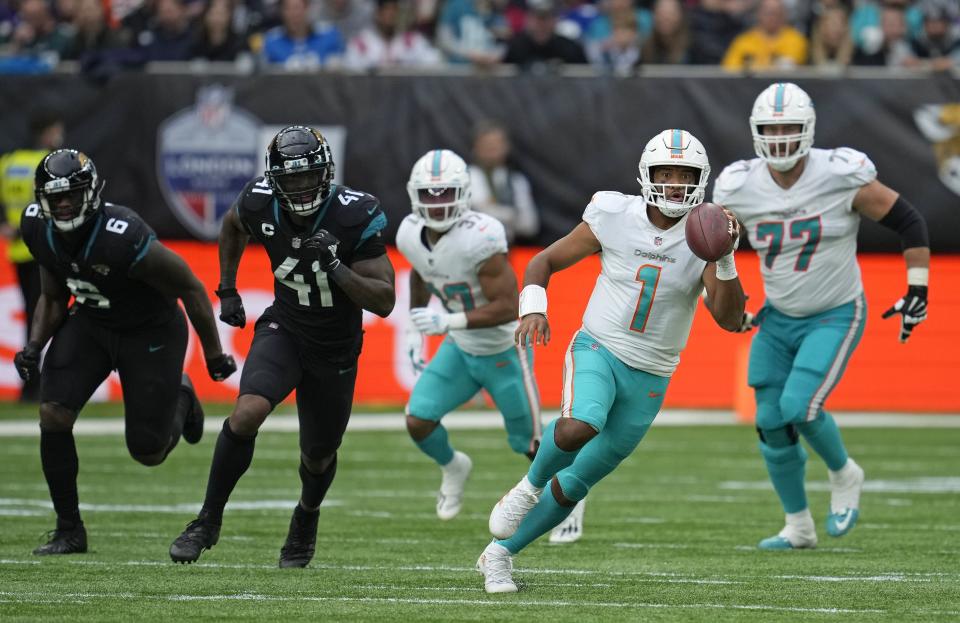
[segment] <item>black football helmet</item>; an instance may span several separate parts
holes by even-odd
[[[315,129],[300,125],[283,128],[273,139],[267,149],[265,177],[283,207],[293,213],[300,215],[310,215],[320,207],[329,194],[335,170],[330,147],[325,138]]]
[[[43,158],[35,173],[35,192],[43,217],[52,223],[59,230],[64,232],[76,230],[101,207],[101,194],[104,184],[98,175],[93,161],[83,153],[72,149],[61,149],[52,152]]]

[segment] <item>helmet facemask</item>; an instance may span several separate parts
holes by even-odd
[[[408,192],[414,212],[423,219],[426,227],[438,232],[446,232],[457,222],[469,208],[469,189],[462,185],[417,184],[411,181],[408,185]]]
[[[288,160],[283,164],[290,165],[285,172],[267,171],[267,176],[282,207],[295,214],[303,216],[309,215],[317,211],[329,194],[332,175],[331,167],[326,165],[310,166],[306,157],[299,161]],[[297,163],[302,164],[298,168]]]
[[[48,181],[36,193],[43,217],[54,225],[56,229],[62,232],[74,231],[81,227],[99,207],[103,182],[98,182],[95,176],[92,183],[88,181],[72,185],[67,178],[59,177]]]
[[[709,167],[705,168],[692,164],[652,164],[642,163],[640,169],[640,180],[642,191],[642,195],[646,203],[655,205],[665,216],[672,218],[680,218],[695,206],[703,202],[709,173]],[[691,171],[696,182],[691,184],[659,183],[655,180],[657,168],[666,166],[678,166]]]
[[[778,120],[770,122],[759,122],[752,118],[751,124],[755,153],[769,165],[774,170],[783,172],[792,169],[798,161],[807,155],[812,147],[814,138],[815,119],[801,120]],[[764,129],[772,126],[796,126],[799,130],[784,134],[764,134]]]

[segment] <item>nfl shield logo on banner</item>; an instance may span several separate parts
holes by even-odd
[[[261,122],[248,112],[233,105],[233,90],[217,85],[198,89],[196,105],[178,112],[162,123],[158,131],[158,154],[157,163],[159,184],[165,199],[180,222],[194,235],[203,239],[216,239],[222,218],[246,182],[262,171],[262,146],[259,137]]]

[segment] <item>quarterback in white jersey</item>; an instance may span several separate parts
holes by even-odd
[[[432,150],[420,158],[414,166],[407,186],[414,212],[403,220],[397,235],[397,247],[411,264],[410,283],[411,326],[407,329],[408,351],[415,368],[422,371],[407,404],[407,430],[420,449],[438,463],[443,475],[436,508],[439,519],[452,519],[460,512],[464,487],[473,465],[467,455],[453,449],[441,418],[474,396],[482,388],[487,390],[502,413],[511,449],[533,458],[541,433],[539,399],[532,371],[532,350],[516,346],[513,336],[517,325],[517,280],[507,259],[507,244],[504,228],[494,217],[469,211],[470,189],[467,164],[451,150]],[[428,366],[422,361],[423,335],[449,334]],[[442,312],[426,307],[432,295],[438,296],[446,311]]]
[[[538,452],[527,474],[493,509],[488,524],[495,539],[482,553],[476,567],[484,575],[486,592],[512,592],[518,590],[512,578],[512,556],[567,517],[579,500],[636,448],[661,408],[669,381],[687,339],[700,295],[706,289],[706,305],[720,327],[736,332],[743,320],[745,299],[733,260],[734,243],[723,258],[711,264],[695,256],[685,241],[685,225],[689,209],[702,202],[711,169],[701,142],[683,129],[663,131],[648,142],[639,163],[642,196],[597,192],[585,210],[582,222],[567,235],[534,257],[527,266],[520,304],[519,344],[549,342],[546,288],[551,275],[599,252],[602,268],[583,318],[583,328],[575,334],[566,356],[562,414],[546,428]],[[731,234],[738,234],[736,219],[728,213]]]
[[[883,314],[901,316],[900,340],[905,343],[914,327],[926,317],[929,254],[927,230],[922,218],[908,202],[876,179],[877,171],[867,155],[850,148],[813,149],[816,116],[810,96],[794,84],[782,83],[769,86],[755,101],[750,121],[757,158],[729,165],[717,179],[713,199],[737,215],[760,257],[766,302],[755,318],[748,313],[743,330],[760,325],[751,347],[748,382],[755,390],[760,449],[786,515],[786,525],[778,535],[760,541],[760,549],[814,548],[818,540],[804,490],[805,451],[798,441],[802,435],[829,467],[832,494],[826,527],[830,536],[841,536],[853,528],[859,515],[859,498],[865,473],[847,454],[835,421],[821,406],[836,385],[862,334],[865,321],[865,304],[855,242],[862,214],[900,233],[907,266],[908,293]]]

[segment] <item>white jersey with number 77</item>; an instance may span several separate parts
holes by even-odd
[[[671,377],[679,362],[679,354],[686,344],[700,295],[703,290],[702,277],[707,262],[695,256],[687,245],[684,232],[687,215],[667,230],[663,230],[650,223],[643,198],[612,192],[598,192],[584,211],[583,218],[601,244],[601,271],[583,317],[583,329],[627,365],[660,376]]]
[[[864,290],[856,257],[856,240],[861,215],[853,209],[853,199],[860,188],[876,179],[876,167],[864,153],[848,148],[838,148],[833,150],[811,149],[801,176],[791,188],[783,189],[775,183],[765,163],[759,159],[736,162],[726,167],[716,181],[712,200],[735,213],[748,233],[751,246],[758,251],[767,301],[782,313],[795,317],[807,317],[852,301]]]

